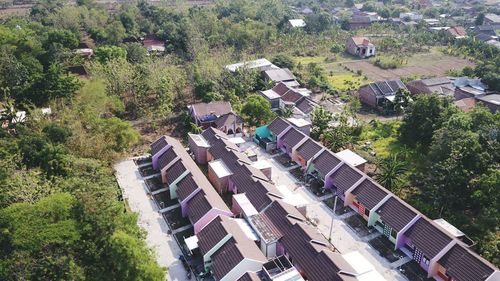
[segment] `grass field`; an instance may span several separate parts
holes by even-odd
[[[393,79],[410,76],[427,77],[433,77],[444,76],[450,70],[460,70],[467,66],[474,66],[474,63],[468,60],[443,54],[437,50],[432,50],[431,52],[412,55],[405,58],[404,65],[395,69],[382,69],[374,65],[373,62],[374,58],[368,60],[352,62],[346,62],[342,64],[346,66],[351,70],[355,72],[360,71],[370,79],[370,80],[377,81]]]
[[[342,91],[354,90],[360,88],[358,87],[368,82],[369,81],[362,76],[355,75],[347,72],[346,74],[339,74],[329,75],[328,78],[329,83],[336,89]]]

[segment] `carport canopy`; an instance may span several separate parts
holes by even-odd
[[[185,243],[190,252],[198,248],[198,240],[197,236],[193,235],[193,236],[186,238],[184,240]]]

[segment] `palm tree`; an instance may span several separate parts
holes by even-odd
[[[396,193],[394,189],[398,189],[399,185],[401,184],[402,180],[401,176],[407,171],[406,163],[398,157],[398,153],[395,153],[386,158],[377,161],[377,169],[380,171],[376,177],[378,182],[385,187],[390,190]]]

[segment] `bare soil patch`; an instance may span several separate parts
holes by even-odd
[[[382,69],[374,65],[369,61],[357,61],[344,63],[345,66],[355,73],[360,70],[363,75],[367,76],[369,80],[376,81],[395,79],[402,77],[415,75],[425,77],[444,76],[448,70],[460,70],[467,66],[474,66],[473,62],[461,58],[443,55],[430,54],[426,55],[420,55],[410,59],[410,61],[407,66],[394,69]]]

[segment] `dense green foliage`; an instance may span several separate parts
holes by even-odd
[[[412,182],[418,189],[417,193],[408,198],[413,204],[425,213],[432,217],[443,217],[459,227],[478,242],[478,250],[495,264],[499,264],[499,252],[496,246],[500,238],[498,234],[500,222],[498,211],[500,204],[500,198],[492,193],[497,193],[500,185],[500,179],[498,173],[500,166],[500,113],[493,114],[485,108],[478,106],[468,113],[460,112],[449,100],[433,95],[429,96],[423,95],[410,104],[400,127],[400,141],[416,148],[417,152],[424,155],[424,163],[418,167]]]

